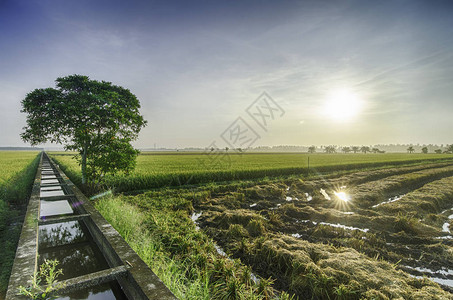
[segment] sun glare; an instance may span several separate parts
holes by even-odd
[[[347,90],[344,89],[340,90],[336,90],[330,93],[325,103],[324,108],[324,112],[327,117],[335,121],[344,122],[349,121],[353,119],[360,113],[362,104],[360,98],[354,92]]]
[[[344,192],[334,192],[335,196],[339,199],[345,202],[348,202],[350,200],[348,195]]]

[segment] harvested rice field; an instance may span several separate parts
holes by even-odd
[[[137,253],[145,246],[138,241],[142,235],[149,236],[156,248],[153,255],[163,254],[174,263],[183,262],[184,285],[189,286],[197,280],[203,281],[205,285],[203,298],[230,299],[453,299],[453,169],[453,162],[444,161],[358,171],[346,173],[326,173],[306,178],[296,176],[205,185],[187,188],[169,188],[150,191],[131,196],[119,195],[98,201],[98,208],[108,219],[133,244],[135,239]],[[137,227],[142,228],[141,234],[135,237],[119,215],[126,209],[132,210],[143,218],[134,217]],[[112,207],[120,207],[116,215],[111,212]],[[178,297],[189,299],[183,291]],[[163,267],[154,265],[154,269]]]

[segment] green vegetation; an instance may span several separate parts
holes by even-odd
[[[39,271],[35,271],[31,279],[33,283],[28,287],[19,286],[19,293],[31,299],[55,299],[53,294],[64,286],[62,283],[58,283],[57,278],[58,276],[63,274],[62,269],[57,269],[58,264],[59,264],[58,260],[49,260],[45,259],[43,263],[39,267]]]
[[[39,157],[37,152],[21,151],[0,151],[0,168],[2,171],[0,174],[0,247],[1,251],[0,260],[0,295],[5,294],[7,287],[18,241],[21,229],[21,218],[20,213],[21,207],[25,208],[31,189],[31,185],[35,176],[37,166],[39,162]]]
[[[178,154],[174,153],[143,153],[138,156],[136,170],[128,176],[123,174],[105,177],[105,182],[108,187],[114,187],[117,192],[122,192],[181,185],[251,179],[291,175],[316,174],[321,173],[399,165],[444,160],[453,160],[453,156],[448,154],[440,156],[435,154],[416,154],[408,155],[403,153],[397,154],[317,154],[291,153],[248,153],[240,154],[236,153],[220,157],[213,163],[209,154],[191,153]],[[57,152],[50,155],[61,165],[69,177],[77,184],[81,183],[81,177],[79,168],[71,153]],[[310,157],[310,170],[308,170],[308,157]],[[215,155],[221,154],[214,151]]]

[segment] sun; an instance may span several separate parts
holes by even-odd
[[[357,117],[361,111],[362,107],[362,102],[358,95],[350,90],[345,89],[341,89],[332,91],[328,96],[324,105],[324,109],[323,110],[325,117],[338,122],[344,122],[351,121]]]

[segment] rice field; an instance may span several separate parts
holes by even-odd
[[[0,246],[1,251],[0,260],[0,300],[5,294],[14,258],[21,227],[20,218],[20,211],[13,208],[22,207],[27,203],[28,197],[31,191],[31,187],[39,160],[38,151],[0,151]]]
[[[360,168],[372,168],[390,165],[399,165],[417,163],[424,161],[453,160],[453,154],[407,154],[403,153],[375,154],[317,154],[297,153],[245,153],[241,154],[220,152],[206,153],[155,153],[145,152],[138,156],[136,170],[128,176],[121,175],[107,176],[105,182],[108,187],[113,187],[119,192],[157,188],[168,186],[178,186],[188,184],[195,184],[259,178],[313,173],[352,170]],[[72,157],[73,153],[56,152],[49,155],[64,167],[65,171],[75,183],[80,183],[80,168]]]
[[[38,153],[37,151],[0,151],[0,186],[5,184],[9,180],[19,173],[24,169],[37,157]]]
[[[453,299],[453,246],[451,233],[453,214],[453,161],[438,161],[361,170],[344,173],[333,172],[320,174],[251,180],[167,189],[157,189],[132,196],[119,195],[99,200],[97,207],[131,244],[180,299]]]

